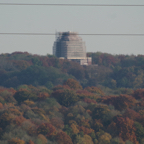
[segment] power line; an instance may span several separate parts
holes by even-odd
[[[23,35],[36,36],[36,35],[39,36],[44,36],[48,35],[53,36],[57,34],[51,33],[0,33],[0,35]],[[93,36],[144,36],[144,34],[77,34],[80,35]]]
[[[139,7],[139,6],[143,7],[144,5],[137,5],[123,4],[35,4],[29,3],[31,4],[25,3],[0,3],[0,5],[16,5],[14,6],[19,5],[28,6],[26,5],[31,6],[105,6],[103,7],[112,6],[121,6],[119,7],[123,6],[130,7],[130,6],[135,7]]]
[[[0,33],[0,35],[55,35],[57,34],[49,33]]]

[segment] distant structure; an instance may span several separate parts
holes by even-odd
[[[53,55],[55,55],[55,56],[60,58],[61,59],[66,59],[80,63],[80,65],[91,65],[92,61],[91,57],[86,57],[86,49],[85,42],[83,42],[81,38],[77,35],[79,34],[75,32],[70,32],[71,31],[67,32],[60,32],[56,33],[56,41],[54,42],[53,51]]]

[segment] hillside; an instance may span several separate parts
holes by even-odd
[[[81,66],[77,63],[66,60],[61,60],[51,55],[44,56],[32,55],[26,52],[15,52],[11,54],[1,54],[0,57],[0,135],[0,144],[144,144],[144,85],[143,81],[144,77],[144,56],[142,55],[137,56],[119,55],[114,55],[103,53],[88,53],[87,55],[93,57],[93,66]]]
[[[98,86],[98,85],[114,89],[115,88],[144,88],[144,56],[142,55],[135,56],[133,55],[130,56],[126,55],[113,55],[105,53],[88,53],[87,55],[92,57],[93,61],[93,64],[98,64],[98,66],[92,66],[84,67],[74,62],[71,62],[67,60],[60,60],[52,55],[44,56],[33,55],[26,53],[18,52],[10,54],[1,54],[0,57],[1,62],[0,65],[0,74],[1,78],[0,85],[7,87],[16,87],[22,84],[31,84],[35,86],[42,85],[48,87],[54,86],[63,83],[66,79],[71,78],[77,79],[83,87],[92,86]]]

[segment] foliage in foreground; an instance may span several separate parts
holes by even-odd
[[[133,93],[129,94],[117,95],[106,95],[100,88],[96,87],[87,87],[83,89],[80,84],[76,80],[72,79],[68,79],[63,85],[59,85],[50,90],[45,87],[35,87],[31,85],[20,85],[17,89],[0,87],[0,143],[3,144],[72,144],[126,144],[130,143],[137,144],[142,144],[144,140],[144,104],[143,97],[144,89],[136,89]],[[74,82],[77,87],[73,88],[73,87]],[[73,83],[72,86],[68,83]]]

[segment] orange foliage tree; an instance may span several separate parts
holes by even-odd
[[[25,120],[26,122],[26,120],[23,116],[19,116],[14,119],[14,123],[20,126]]]
[[[135,111],[131,109],[126,109],[126,110],[123,115],[123,117],[128,117],[133,120],[134,120],[134,121],[139,119],[140,118],[140,114]]]
[[[80,129],[79,130],[85,134],[89,134],[93,132],[94,132],[94,130],[90,128],[87,128],[83,126],[82,126],[78,128]]]
[[[12,60],[13,65],[18,69],[21,70],[25,69],[31,65],[32,64],[24,60]]]
[[[25,100],[23,103],[29,106],[36,104],[34,102],[29,100]]]
[[[45,92],[41,92],[40,94],[39,92],[38,99],[39,100],[44,100],[50,96],[49,94]]]
[[[56,141],[57,139],[58,144],[73,144],[72,140],[71,140],[70,136],[68,136],[65,132],[61,131],[62,132],[58,132],[56,136]]]
[[[76,92],[78,96],[78,97],[83,98],[89,98],[93,99],[97,99],[101,96],[99,96],[86,90],[77,90],[77,92]]]
[[[116,124],[119,135],[119,137],[121,137],[124,141],[129,140],[135,143],[136,144],[138,144],[135,133],[135,129],[136,130],[134,126],[134,121],[130,119],[127,117],[125,118],[121,117],[117,117]]]
[[[30,126],[27,131],[27,133],[31,136],[36,136],[38,132],[37,131],[37,127],[35,126]]]
[[[0,104],[0,109],[4,108],[3,107],[3,104],[1,102]]]
[[[87,103],[92,103],[97,104],[97,103],[94,99],[84,98],[83,101]]]
[[[66,89],[70,89],[71,88],[67,85],[58,85],[54,87],[53,90],[53,91]]]
[[[30,139],[28,144],[33,144],[35,143],[31,140]]]
[[[15,138],[10,139],[12,140],[8,140],[8,143],[11,144],[25,144],[25,141]]]
[[[42,123],[38,128],[37,130],[39,134],[42,134],[47,136],[48,137],[56,135],[56,130],[54,126],[52,124],[48,123]]]
[[[136,105],[137,102],[135,98],[131,96],[123,94],[119,95],[121,96],[114,96],[104,97],[102,101],[100,101],[107,104],[111,104],[111,105],[115,106],[115,108],[119,110],[123,110],[129,108],[130,108]]]
[[[5,111],[8,113],[9,113],[19,116],[23,115],[22,114],[19,110],[14,107],[15,108],[7,108],[9,109]]]
[[[144,98],[144,89],[138,89],[134,91],[133,96],[137,99],[139,99]]]
[[[2,92],[7,91],[12,93],[13,94],[17,93],[15,92],[17,91],[12,88],[8,88],[0,87],[0,92]]]

